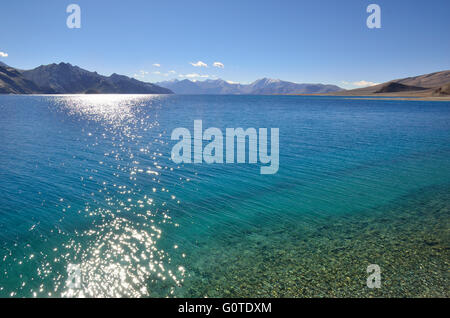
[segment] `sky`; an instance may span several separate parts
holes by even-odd
[[[267,77],[301,83],[317,83],[334,84],[346,88],[359,87],[405,77],[450,69],[450,0],[417,1],[413,0],[347,0],[343,1],[329,0],[220,0],[129,0],[125,1],[87,0],[2,0],[0,11],[0,61],[21,69],[30,69],[43,64],[66,62],[106,75],[116,73],[131,76],[150,82],[187,78],[197,80],[221,78],[233,82],[249,83],[259,78]],[[372,2],[381,7],[381,29],[369,29],[365,23],[369,14],[365,11]],[[81,6],[81,29],[69,29],[65,23],[69,14],[65,9],[72,3]]]

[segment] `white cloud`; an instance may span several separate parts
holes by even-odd
[[[159,75],[162,73],[158,71],[154,71],[156,72],[153,72],[153,74]]]
[[[213,65],[214,67],[223,68],[224,68],[224,64],[220,62],[214,62]]]
[[[133,77],[142,79],[143,78],[147,75],[149,74],[149,72],[144,70],[140,70],[139,72],[133,75]]]
[[[352,82],[342,81],[343,84],[348,86],[352,86],[361,88],[364,87],[368,87],[372,86],[379,85],[379,83],[377,83],[369,81],[361,80],[362,81]]]
[[[190,64],[195,67],[207,67],[207,64],[201,61],[196,62],[198,63],[191,62]]]
[[[238,82],[236,82],[228,80],[226,82],[230,84],[241,84]]]
[[[362,80],[361,81],[355,82],[353,82],[353,85],[360,87],[374,86],[380,84],[378,83]]]
[[[0,57],[8,57],[8,54],[4,52],[0,51]]]
[[[161,67],[162,66],[158,63],[154,63],[153,66],[157,67]]]
[[[210,76],[208,75],[203,75],[195,73],[191,73],[189,74],[179,74],[179,77],[184,78],[207,78]]]
[[[169,73],[174,74],[176,74],[176,71],[172,70],[170,70]]]

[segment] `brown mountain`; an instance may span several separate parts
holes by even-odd
[[[396,82],[390,82],[386,84],[381,88],[374,93],[387,93],[398,92],[415,91],[419,91],[426,90],[427,88],[415,86],[406,85]]]
[[[448,92],[450,83],[450,70],[449,70],[400,79],[393,80],[388,82],[368,87],[343,91],[329,94],[327,95],[348,96],[374,96],[397,97],[447,97],[449,96]]]
[[[450,70],[445,70],[447,71],[436,72],[418,76],[405,78],[399,80],[395,80],[395,82],[406,85],[423,87],[428,88],[434,88],[445,84],[450,83]]]

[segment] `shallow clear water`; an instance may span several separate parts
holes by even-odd
[[[155,96],[93,95],[89,96],[0,96],[0,296],[29,297],[91,296],[166,297],[271,296],[280,297],[329,296],[449,296],[450,134],[450,102],[363,100],[323,97],[275,96]],[[280,128],[280,169],[276,175],[260,175],[260,164],[174,164],[170,159],[172,129],[185,126],[193,133],[193,121],[203,119],[203,128]],[[379,264],[382,270],[382,288],[373,291],[366,286],[368,264]],[[67,285],[68,266],[79,266],[82,280],[80,288]]]

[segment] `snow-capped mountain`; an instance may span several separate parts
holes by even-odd
[[[315,84],[301,84],[284,81],[278,79],[262,78],[250,84],[243,84],[231,82],[220,79],[215,80],[193,81],[188,79],[167,81],[156,83],[156,85],[167,88],[178,94],[239,94],[260,95],[283,94],[315,94],[335,92],[343,89],[335,85]]]

